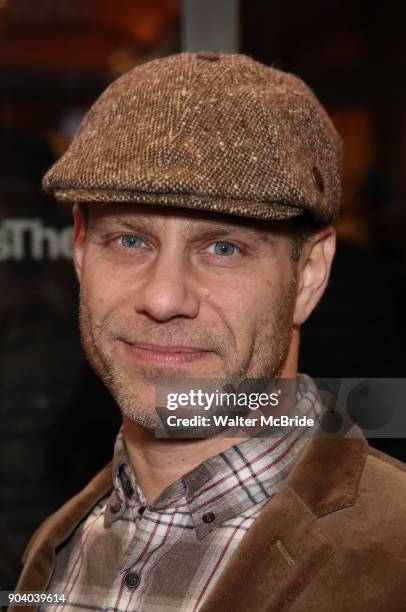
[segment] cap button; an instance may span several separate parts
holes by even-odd
[[[196,53],[196,58],[202,60],[211,61],[217,61],[221,58],[220,57],[219,53],[214,51],[203,51]]]

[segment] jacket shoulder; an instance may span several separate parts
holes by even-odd
[[[387,512],[389,503],[394,504],[391,512],[405,513],[406,509],[406,464],[401,461],[394,458],[379,450],[369,447],[369,450],[361,483],[360,494],[365,493],[373,498],[379,496],[380,500],[380,507]]]
[[[406,479],[406,463],[403,462],[379,450],[369,446],[369,450],[368,455],[374,458],[379,462],[383,462],[385,464],[403,472]]]
[[[390,456],[383,452],[369,446],[368,453],[358,492],[359,499],[356,505],[364,498],[365,501],[376,514],[380,515],[382,519],[389,516],[397,522],[401,532],[406,535],[406,524],[404,520],[406,509],[406,464]],[[405,525],[401,528],[400,522]]]
[[[87,515],[98,502],[102,498],[109,493],[112,488],[112,479],[111,475],[112,463],[110,462],[92,478],[85,488],[71,498],[57,510],[42,522],[31,537],[27,545],[23,555],[23,563],[25,564],[31,552],[37,543],[41,541],[44,537],[51,539],[56,547],[68,538],[82,519]]]

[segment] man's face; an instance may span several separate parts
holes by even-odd
[[[281,370],[290,345],[296,296],[296,267],[291,258],[292,239],[285,223],[273,224],[187,210],[126,204],[89,205],[89,217],[86,227],[77,208],[75,215],[75,260],[81,284],[80,301],[80,320],[83,345],[89,360],[109,389],[125,415],[142,426],[152,428],[155,422],[155,386],[161,379],[273,377]]]

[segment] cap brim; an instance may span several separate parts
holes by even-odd
[[[50,190],[57,200],[75,202],[114,203],[126,203],[185,208],[231,215],[268,220],[279,220],[290,219],[298,216],[305,212],[303,208],[282,202],[264,202],[218,198],[197,195],[183,194],[144,193],[128,191],[57,189]]]

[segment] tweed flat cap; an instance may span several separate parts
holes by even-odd
[[[308,211],[316,221],[329,222],[337,215],[340,199],[341,141],[325,111],[309,88],[296,76],[264,65],[244,55],[208,52],[179,54],[151,61],[133,69],[112,83],[89,110],[66,153],[54,164],[44,177],[43,186],[59,200],[86,202],[129,202],[183,207],[265,219],[287,219]]]

